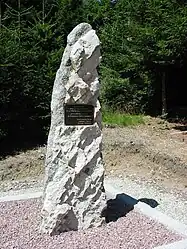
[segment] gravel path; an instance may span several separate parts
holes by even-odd
[[[25,189],[39,189],[43,188],[44,182],[44,176],[42,175],[38,176],[40,177],[35,177],[35,179],[28,177],[23,179],[7,181],[0,181],[0,195],[1,197],[1,193],[7,192],[14,193],[16,191],[23,191]]]
[[[38,230],[40,221],[41,199],[34,199],[32,200],[0,203],[0,244],[1,249],[43,249],[47,248],[54,249],[58,248],[71,249],[85,249],[89,248],[96,249],[102,248],[111,249],[117,249],[122,248],[127,249],[150,249],[160,245],[166,244],[183,239],[182,237],[169,231],[160,224],[134,211],[130,212],[127,217],[119,219],[118,221],[96,229],[89,229],[85,231],[77,232],[71,232],[60,235],[61,236],[52,237],[40,235]]]
[[[116,178],[107,177],[104,181],[122,191],[124,193],[133,197],[134,198],[138,199],[143,198],[147,198],[156,200],[159,204],[156,208],[158,210],[172,218],[181,222],[187,225],[187,189],[184,190],[186,191],[180,192],[177,190],[173,189],[172,191],[169,189],[162,187],[164,186],[160,187],[158,185],[151,183],[145,180],[140,179],[135,181],[123,176],[122,177],[121,179],[116,177]]]
[[[122,190],[122,192],[131,196],[137,199],[142,198],[147,198],[154,199],[160,204],[156,209],[181,222],[187,225],[187,188],[182,191],[179,191],[175,189],[172,190],[168,188],[161,186],[161,187],[157,184],[153,184],[153,182],[150,182],[146,179],[137,178],[133,177],[133,181],[130,177],[125,177],[124,175],[120,175],[120,177],[106,177],[105,182]],[[39,182],[31,182],[27,184],[26,182],[21,182],[21,184],[17,181],[11,189],[7,188],[7,192],[0,192],[0,198],[6,196],[20,195],[24,194],[29,193],[39,192],[43,190],[43,182],[41,178]]]

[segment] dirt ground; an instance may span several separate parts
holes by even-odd
[[[104,136],[104,158],[106,166],[106,174],[118,176],[120,177],[127,176],[135,180],[139,178],[151,183],[151,182],[180,190],[181,189],[187,188],[187,133],[175,129],[179,128],[178,125],[165,122],[159,119],[149,119],[147,124],[134,127],[109,129],[105,129]],[[182,130],[184,126],[181,125]]]
[[[157,118],[152,118],[148,117],[146,123],[135,127],[105,127],[103,130],[103,154],[106,170],[106,175],[122,177],[125,176],[135,180],[139,178],[151,183],[152,182],[172,188],[182,189],[187,188],[187,137],[186,126],[169,123]],[[20,153],[14,156],[10,156],[0,161],[0,188],[3,189],[6,184],[4,183],[10,184],[17,180],[26,179],[26,181],[42,179],[41,178],[44,172],[45,147],[41,147],[35,149]]]

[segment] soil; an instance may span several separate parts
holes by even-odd
[[[171,124],[160,119],[149,118],[148,122],[144,125],[133,127],[105,129],[104,134],[104,159],[106,166],[106,174],[120,177],[127,176],[135,180],[138,178],[142,178],[145,182],[152,182],[172,188],[180,190],[181,189],[187,188],[187,132],[175,130],[180,128],[183,130],[184,125]]]
[[[153,182],[160,185],[164,185],[170,188],[175,188],[179,190],[187,188],[187,139],[186,124],[180,125],[173,123],[169,123],[158,118],[153,118],[147,117],[145,124],[132,127],[103,127],[103,153],[106,169],[106,175],[122,177],[125,176],[135,180],[140,178],[147,182]],[[42,147],[24,152],[21,152],[16,155],[7,157],[0,160],[0,189],[4,190],[5,186],[10,185],[19,180],[25,180],[26,182],[39,180],[44,172],[44,164],[46,147]]]

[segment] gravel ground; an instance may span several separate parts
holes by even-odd
[[[121,218],[117,222],[109,224],[100,228],[93,229],[89,229],[85,231],[75,232],[69,232],[58,236],[52,237],[45,235],[40,235],[39,231],[41,200],[37,199],[33,199],[31,200],[0,203],[0,241],[1,249],[43,249],[47,248],[54,249],[58,248],[73,249],[85,249],[89,248],[96,249],[102,248],[111,249],[117,249],[122,248],[127,249],[150,249],[160,245],[171,243],[183,239],[182,237],[169,231],[160,224],[134,211],[130,212],[125,218]]]
[[[170,217],[183,223],[187,225],[187,189],[185,189],[181,192],[176,189],[172,189],[154,184],[151,181],[150,183],[144,179],[144,180],[139,178],[135,180],[136,179],[131,179],[127,177],[121,176],[121,180],[119,177],[114,178],[108,177],[105,180],[107,183],[115,187],[120,190],[124,193],[133,197],[134,198],[138,199],[143,198],[147,198],[156,200],[159,204],[156,208],[158,210],[166,214]]]
[[[157,184],[142,178],[133,176],[129,177],[125,177],[124,175],[118,175],[118,177],[114,177],[108,176],[105,178],[105,182],[119,189],[124,193],[129,195],[137,199],[142,198],[147,198],[154,199],[160,204],[156,209],[181,222],[187,225],[187,187],[181,191],[177,189],[171,189]],[[25,182],[15,182],[14,186],[10,189],[8,188],[6,192],[0,192],[0,197],[17,195],[21,195],[23,194],[43,191],[43,182],[41,178],[39,182],[32,181],[28,184]]]
[[[187,144],[186,135],[180,136],[175,134],[171,136],[172,127],[168,128],[168,124],[155,124],[155,122],[148,125],[134,128],[106,128],[103,130],[104,136],[104,158],[106,165],[106,181],[120,189],[126,194],[130,195],[135,198],[149,198],[154,199],[160,204],[156,209],[181,222],[187,224],[187,152],[186,154]],[[36,200],[32,201],[25,201],[4,203],[0,203],[0,221],[0,248],[13,249],[25,249],[30,248],[34,249],[57,248],[74,249],[93,248],[124,248],[128,249],[135,248],[151,248],[154,246],[161,245],[161,241],[169,243],[180,238],[166,230],[164,227],[133,211],[127,215],[127,217],[105,227],[106,228],[93,229],[83,232],[62,234],[63,236],[51,238],[39,235],[38,230],[39,219],[40,201]],[[0,160],[0,196],[23,194],[30,192],[41,191],[43,187],[43,177],[45,146],[34,150],[28,151],[15,156],[8,157],[4,160]]]
[[[32,179],[28,178],[24,179],[17,181],[19,180],[13,181],[5,181],[1,183],[0,188],[0,198],[1,196],[10,195],[21,194],[26,190],[31,189],[31,192],[36,191],[41,191],[42,188],[43,190],[44,182],[43,176],[41,176],[37,179]]]

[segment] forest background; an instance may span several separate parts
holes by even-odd
[[[99,71],[101,83],[101,91],[100,98],[103,109],[131,114],[146,114],[165,117],[176,114],[174,110],[179,107],[187,107],[185,92],[187,76],[187,6],[185,0],[123,0],[113,1],[105,0],[99,1],[93,0],[1,0],[0,5],[0,140],[1,148],[6,150],[19,144],[45,142],[50,123],[50,104],[52,89],[56,72],[59,67],[61,59],[66,43],[67,35],[76,25],[82,22],[89,22],[97,33],[101,41],[102,61]]]

